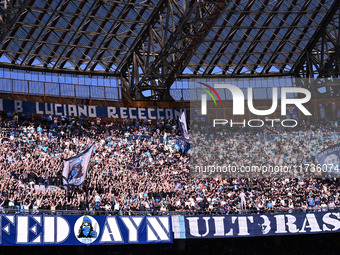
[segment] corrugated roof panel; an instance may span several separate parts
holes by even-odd
[[[161,1],[147,1],[139,0],[134,2],[128,1],[113,2],[109,1],[82,1],[70,0],[67,5],[54,0],[49,6],[48,0],[36,0],[19,19],[20,23],[14,24],[0,45],[0,57],[5,53],[9,55],[8,60],[9,64],[17,56],[15,52],[23,50],[19,48],[24,46],[23,53],[18,57],[25,60],[25,64],[30,62],[39,63],[50,58],[51,62],[57,61],[59,56],[64,60],[67,53],[73,58],[84,58],[84,53],[87,61],[92,58],[100,63],[96,66],[117,66],[130,52],[130,47],[136,42],[137,36],[149,23],[151,13]],[[223,65],[233,59],[231,64],[234,68],[242,58],[244,53],[249,51],[250,56],[242,59],[248,67],[261,60],[260,66],[268,65],[266,69],[270,70],[270,63],[265,62],[271,59],[275,62],[282,61],[288,58],[287,63],[297,60],[305,47],[313,37],[318,26],[323,20],[335,0],[311,1],[298,0],[293,7],[292,1],[283,1],[278,12],[272,12],[279,2],[275,1],[254,0],[255,1],[232,1],[203,42],[198,48],[197,53],[190,61],[190,65],[195,66],[202,62],[204,67],[217,63],[217,65]],[[172,9],[177,15],[169,19],[171,27],[173,18],[176,28],[181,19],[177,6],[173,4]],[[161,31],[160,21],[156,21],[154,26],[160,40],[165,35]],[[261,30],[265,30],[258,43],[253,41]],[[108,48],[101,57],[97,56],[103,51],[96,49],[100,46]],[[161,51],[161,44],[155,43],[156,54]],[[74,68],[72,61],[68,59],[67,68]],[[165,24],[166,10],[162,14],[162,24]],[[49,30],[52,30],[46,40],[42,40]],[[275,15],[267,26],[266,21],[272,15]],[[59,15],[58,22],[52,27],[53,22]],[[35,51],[43,56],[38,59],[39,56],[34,56]],[[183,1],[176,2],[182,9]],[[78,45],[77,49],[70,50],[74,44]],[[110,40],[113,31],[115,31],[114,39]],[[304,6],[307,6],[306,11],[301,11]],[[111,55],[117,54],[117,60]],[[246,6],[250,6],[250,10],[246,10]],[[167,38],[171,37],[170,30]],[[43,47],[38,47],[41,42]],[[252,45],[257,47],[248,48]],[[78,63],[78,59],[73,62]],[[47,5],[48,9],[44,9]]]

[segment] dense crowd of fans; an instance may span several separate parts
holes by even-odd
[[[118,122],[110,122],[105,119],[95,119],[87,120],[49,116],[33,119],[29,116],[9,116],[4,112],[0,121],[0,211],[13,210],[20,212],[37,212],[47,210],[54,212],[61,210],[76,210],[103,211],[109,213],[132,213],[141,211],[166,213],[171,211],[186,212],[201,212],[238,213],[244,210],[264,213],[283,209],[288,210],[300,209],[305,210],[332,210],[339,205],[340,184],[338,179],[298,178],[224,178],[220,177],[198,178],[190,175],[190,166],[189,153],[184,152],[181,142],[181,136],[177,120],[157,120],[157,124],[146,120],[126,120],[122,123]],[[278,134],[260,128],[255,132],[244,129],[224,131],[216,134],[217,140],[227,139],[227,146],[221,147],[220,159],[236,162],[266,162],[276,164],[288,164],[314,161],[316,154],[326,147],[340,142],[337,122],[314,125],[305,123],[292,131],[282,131]],[[62,179],[63,159],[75,156],[93,144],[94,148],[85,183],[79,186],[64,186]],[[202,159],[210,154],[202,154]]]
[[[321,165],[316,159],[317,155],[322,151],[340,142],[340,136],[338,132],[338,122],[331,121],[326,124],[318,123],[309,123],[302,121],[300,125],[294,128],[284,128],[279,125],[273,127],[232,129],[223,127],[207,129],[197,124],[193,129],[191,141],[193,145],[190,154],[192,165],[217,166],[227,166],[223,171],[215,167],[213,172],[209,172],[207,167],[203,167],[199,168],[201,175],[192,170],[192,173],[205,177],[211,175],[215,175],[226,173],[231,177],[234,172],[236,177],[244,176],[248,177],[253,173],[249,170],[259,170],[254,172],[255,177],[259,175],[266,177],[324,177],[332,172],[336,175],[340,170],[333,165]],[[276,171],[269,171],[271,166],[277,166]],[[248,170],[248,171],[238,172],[234,170]],[[249,166],[252,168],[246,168],[241,166]]]

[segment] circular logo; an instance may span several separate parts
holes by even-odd
[[[89,216],[82,216],[75,222],[74,229],[74,233],[79,242],[86,244],[89,244],[95,241],[99,235],[100,230],[99,227],[98,222],[93,217]]]
[[[324,161],[325,164],[337,164],[339,163],[339,159],[337,155],[336,154],[332,154],[328,156],[327,156]]]

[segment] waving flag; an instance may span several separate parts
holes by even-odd
[[[332,146],[331,146],[326,149],[318,154],[316,158],[319,164],[320,164],[326,167],[330,170],[329,173],[333,173],[340,174],[339,167],[340,169],[340,143],[337,144]]]
[[[188,131],[187,126],[185,113],[184,110],[179,118],[179,120],[182,136],[182,137],[184,141],[185,145],[185,151],[188,151],[190,148],[190,143]]]
[[[82,184],[86,178],[87,171],[92,152],[93,148],[93,144],[92,146],[83,152],[74,157],[68,159],[64,159],[64,164],[62,176],[63,176],[63,184],[66,185],[73,185],[77,186]]]

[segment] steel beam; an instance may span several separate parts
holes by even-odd
[[[296,77],[307,78],[307,82],[303,83],[305,87],[311,90],[313,96],[316,97],[328,96],[326,97],[340,96],[340,87],[339,83],[340,73],[340,25],[340,1],[335,1],[327,14],[324,18],[311,40],[307,45],[304,51],[300,56],[296,64],[293,66],[292,71]]]
[[[159,36],[154,36],[155,41],[157,41],[157,45],[162,45],[161,49],[155,52],[154,45],[150,45],[151,40],[148,41],[153,53],[146,59],[147,63],[143,64],[147,67],[140,77],[135,77],[129,81],[134,82],[132,90],[130,92],[131,96],[138,99],[143,99],[142,91],[150,90],[151,94],[149,99],[158,100],[171,100],[170,92],[170,88],[173,83],[186,67],[192,56],[210,31],[225,9],[229,1],[191,1],[188,7],[185,11],[174,30],[169,29],[160,34],[155,34]],[[125,65],[125,70],[127,76],[131,74],[136,74],[137,57],[129,64]],[[170,6],[168,6],[168,15],[172,15]],[[149,35],[157,33],[152,29],[150,29]],[[126,68],[130,68],[133,70],[129,72]],[[151,35],[148,39],[153,38]],[[166,35],[166,40],[163,39]],[[161,20],[160,24],[163,24]]]
[[[3,24],[1,24],[0,35],[0,42],[1,44],[11,30],[15,35],[15,31],[19,28],[17,27],[13,29],[13,27],[18,20],[23,20],[25,16],[26,16],[28,12],[28,8],[34,4],[35,0],[25,0],[21,1],[15,1],[16,5],[14,2],[8,6],[6,10],[2,10],[0,13],[2,20]],[[1,50],[5,50],[8,45],[9,41],[1,47]],[[1,52],[0,57],[1,57],[4,52],[5,51]]]

